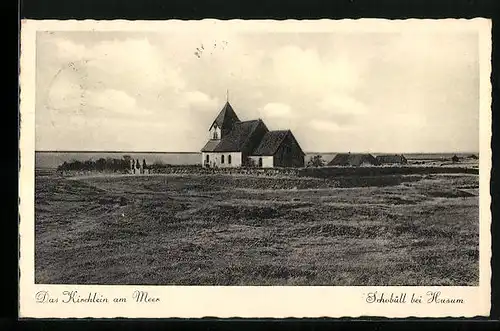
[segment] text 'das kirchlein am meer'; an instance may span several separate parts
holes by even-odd
[[[47,291],[38,291],[35,295],[36,302],[42,304],[56,304],[61,303],[68,304],[91,303],[99,304],[116,303],[126,303],[130,302],[143,303],[156,303],[160,302],[160,298],[152,296],[149,292],[145,291],[135,290],[127,296],[107,296],[98,292],[82,292],[75,290],[69,290],[58,293],[54,293]]]

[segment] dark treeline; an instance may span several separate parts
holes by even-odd
[[[201,164],[185,165],[179,165],[165,164],[160,161],[157,161],[152,164],[147,164],[145,160],[134,159],[127,155],[121,159],[111,158],[102,158],[95,160],[80,161],[76,160],[69,162],[63,162],[63,164],[59,165],[57,169],[59,171],[100,171],[123,172],[128,172],[135,169],[137,171],[142,168],[154,172],[160,171],[164,169],[180,168],[185,169],[194,169],[201,168]]]
[[[106,171],[121,172],[125,172],[131,169],[131,157],[123,157],[122,159],[106,158],[101,158],[95,161],[94,160],[80,161],[76,160],[71,162],[65,162],[58,167],[58,171]]]

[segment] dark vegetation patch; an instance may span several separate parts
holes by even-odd
[[[379,167],[374,166],[370,167],[333,167],[311,168],[304,168],[299,171],[299,176],[314,177],[326,178],[331,177],[337,177],[341,176],[348,177],[352,176],[365,177],[393,175],[417,175],[440,174],[473,174],[478,175],[479,173],[477,168],[463,167],[444,167],[422,166],[395,166]]]
[[[420,180],[420,176],[413,176],[391,175],[379,175],[377,176],[342,176],[336,178],[339,187],[347,188],[354,187],[367,187],[372,186],[376,187],[393,186],[399,185],[405,182],[411,182]]]
[[[206,215],[221,215],[221,218],[241,219],[248,220],[255,219],[259,219],[276,218],[280,216],[280,211],[276,207],[270,206],[241,206],[224,204],[218,205],[212,206],[212,208],[203,210]]]
[[[436,190],[430,190],[426,192],[429,196],[433,197],[446,198],[451,198],[470,197],[475,195],[471,193],[463,190],[458,189],[438,190],[434,189]]]

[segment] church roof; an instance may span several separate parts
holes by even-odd
[[[399,155],[396,154],[392,155],[380,155],[376,157],[377,161],[380,163],[406,163],[407,161],[407,160],[403,155]]]
[[[233,127],[230,133],[222,139],[221,139],[219,144],[213,148],[213,152],[236,152],[241,151],[246,144],[250,141],[255,130],[258,128],[259,124],[263,124],[262,120],[258,119],[259,120],[253,120],[241,122],[236,122]]]
[[[261,156],[267,156],[274,155],[281,144],[285,138],[286,138],[290,131],[288,130],[277,130],[275,131],[270,131],[265,134],[261,142],[252,155]]]
[[[209,140],[201,150],[203,152],[210,152],[214,151],[215,147],[220,143],[220,140]]]
[[[216,123],[219,128],[223,128],[231,125],[235,122],[239,122],[239,120],[234,110],[231,105],[227,101],[226,103],[212,124]]]
[[[378,162],[377,159],[370,154],[358,154],[344,153],[340,153],[335,156],[328,164],[330,166],[359,166],[364,163],[372,164],[377,166]]]

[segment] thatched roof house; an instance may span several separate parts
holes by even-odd
[[[376,157],[376,158],[380,165],[381,164],[407,164],[408,161],[407,160],[402,154],[398,155],[399,154],[395,154],[391,155],[380,155]]]
[[[377,165],[379,164],[376,158],[370,154],[360,154],[344,153],[340,153],[335,156],[328,164],[328,166],[356,166],[354,167],[363,166]]]

